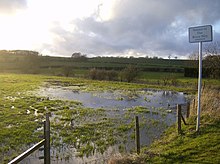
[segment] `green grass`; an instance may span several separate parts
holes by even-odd
[[[167,86],[151,84],[143,84],[119,82],[99,81],[77,78],[69,78],[52,76],[18,74],[0,74],[0,140],[0,162],[4,164],[27,149],[31,145],[40,141],[39,135],[42,135],[43,131],[36,131],[36,129],[42,126],[41,122],[45,119],[45,112],[52,112],[55,116],[51,122],[52,130],[52,146],[57,147],[64,146],[59,142],[61,137],[64,144],[76,144],[76,138],[80,139],[79,145],[74,146],[78,146],[79,156],[92,154],[94,150],[89,143],[92,141],[96,146],[97,151],[103,152],[108,146],[113,145],[117,142],[120,145],[125,142],[126,135],[133,127],[133,122],[126,122],[126,120],[133,118],[133,113],[140,114],[144,113],[149,114],[149,110],[142,107],[137,107],[136,109],[129,111],[121,118],[108,118],[105,114],[105,109],[99,109],[96,110],[83,107],[81,103],[73,101],[52,100],[34,95],[30,92],[38,88],[46,83],[50,85],[54,85],[69,86],[78,88],[82,91],[107,91],[120,90],[121,93],[128,94],[132,93],[140,89],[147,88],[153,88],[188,91],[193,89],[190,86],[184,87]],[[178,139],[178,143],[189,141],[188,137],[194,136],[189,127],[189,133],[182,138],[182,140]],[[159,158],[154,160],[163,160],[167,158],[167,154],[173,154],[172,159],[175,159],[177,155],[168,151]],[[69,125],[72,118],[78,126],[73,128]],[[34,115],[34,109],[38,110],[39,115]],[[218,85],[219,81],[209,81],[214,83]],[[156,125],[156,122],[152,121],[150,125]],[[207,130],[207,138],[209,133],[212,129]],[[215,138],[219,139],[218,136],[213,134]],[[31,114],[26,114],[28,109]],[[152,147],[152,151],[158,151]],[[212,127],[214,132],[215,126]],[[103,141],[99,139],[103,137]],[[67,159],[67,156],[62,157]]]
[[[220,95],[218,90],[212,89],[205,89],[201,97],[202,101],[201,105],[202,109],[201,118],[201,123],[200,127],[199,132],[196,132],[196,122],[195,117],[196,109],[191,109],[191,117],[187,121],[187,125],[182,125],[182,134],[177,134],[177,128],[175,125],[169,128],[166,131],[161,138],[156,141],[148,147],[141,148],[141,155],[130,154],[125,157],[117,159],[118,158],[112,158],[113,164],[118,163],[131,163],[135,164],[144,163],[219,163],[220,161],[220,112],[219,114],[220,106]]]
[[[195,133],[195,126],[188,126],[184,128],[184,135],[178,136],[176,132],[176,128],[170,128],[166,133],[164,137],[160,140],[151,145],[151,147],[142,151],[147,151],[156,155],[152,158],[148,159],[149,161],[157,163],[213,163],[220,163],[220,129],[219,131],[220,125],[220,120],[210,125],[206,125],[202,126],[199,133]]]
[[[181,79],[185,76],[184,75],[183,73],[178,73],[162,72],[140,72],[139,78],[142,79],[152,79],[157,80],[161,79],[165,77],[171,77],[179,79]]]
[[[115,144],[117,138],[117,142],[122,142],[124,139],[120,139],[128,129],[120,129],[115,128],[119,120],[106,117],[104,109],[91,109],[83,107],[80,102],[56,100],[50,100],[44,97],[39,97],[30,92],[38,88],[47,82],[51,85],[72,86],[78,86],[82,91],[95,90],[111,90],[122,89],[124,93],[129,89],[136,89],[142,87],[135,84],[131,84],[115,82],[104,82],[75,78],[69,78],[50,76],[46,76],[18,74],[0,74],[0,130],[0,141],[1,145],[0,150],[0,163],[6,163],[14,157],[23,152],[33,144],[40,141],[39,135],[42,135],[43,131],[36,131],[36,129],[42,127],[41,123],[45,118],[45,112],[51,112],[55,115],[53,119],[57,121],[51,121],[51,128],[52,147],[62,148],[64,144],[76,144],[76,138],[80,139],[78,150],[81,156],[85,155],[89,155],[93,153],[91,146],[85,143],[92,142],[96,147],[97,151],[103,152],[111,145]],[[73,118],[77,126],[73,129],[69,124]],[[100,145],[100,138],[104,138],[104,145]],[[34,110],[38,110],[38,115],[34,115]],[[60,143],[60,139],[62,136],[63,143]],[[29,109],[30,114],[26,113]],[[58,158],[62,158],[59,155]]]
[[[178,163],[220,163],[220,155],[219,157],[220,151],[220,120],[211,123],[213,124],[205,125],[201,126],[199,133],[195,132],[195,126],[189,125],[184,127],[182,135],[177,135],[177,131],[176,127],[172,127],[167,130],[163,137],[153,143],[150,147],[146,147],[141,149],[141,154],[139,155],[131,154],[119,159],[115,158],[112,158],[113,164],[122,163],[142,164],[149,163],[171,163],[169,164]],[[192,119],[190,122],[193,123]]]

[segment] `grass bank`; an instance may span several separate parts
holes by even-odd
[[[219,163],[220,161],[220,105],[220,97],[219,90],[205,89],[202,96],[202,105],[201,122],[200,131],[198,132],[195,131],[196,119],[196,109],[191,108],[191,117],[187,121],[188,125],[183,125],[183,134],[178,136],[177,132],[177,128],[174,126],[169,128],[164,134],[161,139],[156,141],[149,147],[142,148],[140,156],[135,154],[123,156],[117,156],[113,158],[108,162],[111,164],[120,164],[124,163],[128,164],[130,163],[134,164],[147,163]]]

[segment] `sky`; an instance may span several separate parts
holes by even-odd
[[[123,0],[0,0],[0,49],[8,50],[12,50],[16,49],[37,51],[43,55],[70,57],[74,52],[80,52],[90,57],[100,56],[143,57],[147,56],[151,57],[155,56],[165,58],[171,55],[171,59],[175,57],[181,59],[187,58],[193,52],[197,51],[198,47],[198,43],[189,43],[188,34],[188,28],[203,25],[212,25],[213,29],[213,42],[220,41],[220,0]],[[210,43],[203,43],[205,45]]]

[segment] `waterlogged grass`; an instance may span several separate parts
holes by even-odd
[[[54,123],[52,126],[55,132],[58,132],[57,138],[53,138],[53,143],[59,143],[58,141],[61,137],[63,142],[56,145],[61,148],[65,145],[72,146],[77,149],[77,156],[80,157],[88,156],[92,155],[96,152],[103,153],[106,151],[109,146],[113,146],[116,144],[120,144],[124,142],[124,139],[129,131],[134,127],[134,122],[128,123],[121,118],[116,118],[108,117],[105,110],[103,109],[78,108],[71,110],[65,110],[65,112],[60,111],[58,116],[61,117],[59,123]],[[119,111],[113,111],[117,113]]]
[[[52,154],[52,158],[63,159],[67,159],[71,158],[72,154],[61,151],[75,148],[79,157],[89,156],[94,154],[95,152],[104,153],[109,146],[118,145],[120,151],[125,150],[125,143],[130,141],[134,142],[134,116],[137,115],[142,116],[141,128],[150,130],[151,126],[165,128],[166,125],[153,119],[147,119],[147,115],[166,115],[163,109],[153,109],[151,110],[141,106],[130,109],[124,111],[124,115],[121,114],[119,110],[112,110],[110,116],[105,109],[96,109],[86,108],[79,102],[50,99],[45,97],[36,96],[33,91],[37,89],[41,86],[53,85],[65,87],[72,87],[73,90],[88,91],[109,91],[120,90],[120,92],[132,99],[141,89],[149,87],[149,85],[116,82],[96,81],[74,78],[68,78],[49,76],[23,75],[2,74],[0,76],[0,134],[0,163],[5,163],[21,153],[35,143],[39,142],[43,133],[42,126],[42,122],[45,118],[45,113],[51,112],[51,148],[57,150],[55,154]]]
[[[57,111],[65,109],[74,102],[68,102],[57,100],[50,100],[46,98],[34,96],[29,92],[37,89],[45,81],[54,77],[39,76],[29,75],[22,75],[4,74],[0,76],[0,130],[0,141],[1,145],[0,150],[0,159],[1,163],[5,163],[14,157],[18,155],[35,143],[40,141],[39,135],[43,136],[42,135],[43,131],[37,131],[38,128],[42,127],[42,122],[45,118],[45,113],[48,112]],[[75,105],[79,105],[79,103],[74,103]]]
[[[112,159],[113,163],[153,163],[220,163],[220,112],[220,97],[219,90],[212,89],[207,89],[203,90],[201,99],[202,99],[201,105],[202,109],[201,116],[201,123],[199,132],[196,132],[196,122],[195,118],[196,110],[195,108],[191,108],[191,117],[187,121],[188,125],[182,125],[182,134],[178,135],[176,126],[172,126],[164,133],[163,137],[156,141],[148,147],[142,148],[140,155],[128,155],[125,157]]]
[[[20,77],[19,75],[9,75],[0,75],[0,121],[0,130],[1,128],[0,137],[0,141],[1,145],[0,150],[0,161],[2,162],[17,154],[17,153],[22,151],[24,147],[31,144],[37,140],[37,132],[35,132],[36,128],[39,126],[37,122],[33,121],[38,118],[33,115],[27,115],[25,112],[29,107],[32,103],[32,98],[26,98],[24,92],[31,90],[37,87],[41,81],[40,77],[36,79],[35,76],[30,76],[24,75]]]
[[[195,92],[196,88],[194,84],[196,84],[196,82],[191,85],[188,84],[188,80],[186,83],[186,85],[174,86],[170,85],[166,85],[154,83],[144,83],[146,84],[138,83],[128,83],[124,82],[104,81],[92,80],[77,78],[65,78],[59,77],[61,78],[58,78],[54,81],[53,79],[47,81],[52,85],[59,85],[63,87],[67,87],[71,86],[80,87],[80,90],[83,91],[104,91],[109,90],[107,91],[121,90],[123,93],[128,94],[133,91],[136,90],[146,88],[152,88],[166,90],[178,91],[182,91],[192,93],[190,92]]]

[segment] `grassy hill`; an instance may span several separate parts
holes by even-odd
[[[82,73],[86,73],[78,70],[88,70],[92,68],[111,70],[121,70],[127,66],[132,65],[136,67],[140,70],[143,71],[166,72],[178,72],[183,73],[183,68],[190,66],[191,61],[187,60],[180,60],[174,59],[170,60],[166,59],[139,58],[131,58],[109,57],[81,58],[71,58],[57,57],[41,56],[34,54],[18,53],[20,54],[13,53],[9,53],[6,51],[0,51],[0,72],[21,73],[32,73],[39,74],[60,75],[64,75],[64,71],[66,67],[69,67],[73,72],[77,73],[81,72]]]

